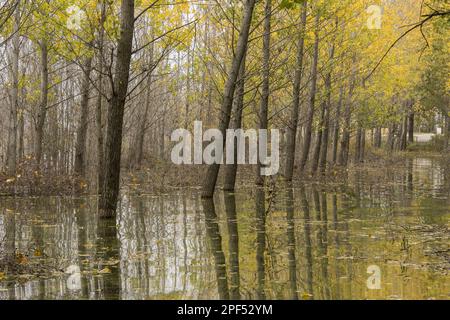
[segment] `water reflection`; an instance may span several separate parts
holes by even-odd
[[[407,161],[402,169],[372,171],[363,169],[349,173],[347,180],[333,185],[278,185],[272,190],[261,188],[245,189],[235,193],[218,193],[214,201],[202,201],[197,193],[188,191],[177,194],[158,196],[123,194],[117,221],[97,219],[95,198],[72,199],[63,198],[1,199],[0,230],[0,252],[16,251],[10,256],[2,254],[2,259],[21,259],[26,272],[18,278],[9,278],[8,272],[0,274],[0,299],[383,299],[450,298],[448,230],[450,206],[447,169],[434,160],[411,159]],[[382,273],[380,290],[367,289],[367,268],[372,265],[379,266]],[[48,269],[38,269],[43,264]]]

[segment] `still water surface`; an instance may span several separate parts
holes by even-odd
[[[30,262],[44,262],[69,273],[56,272],[37,278],[30,275],[0,281],[0,299],[303,299],[450,299],[450,219],[449,172],[437,160],[422,158],[408,161],[402,169],[357,170],[338,183],[323,185],[272,186],[262,191],[248,185],[234,194],[218,192],[213,202],[202,201],[196,191],[185,191],[159,196],[137,195],[133,192],[124,192],[116,221],[98,220],[96,214],[97,198],[50,198],[0,199],[0,228],[5,225],[5,212],[15,212],[14,237],[17,250],[27,255]],[[368,289],[368,279],[377,282],[367,270],[374,267],[380,270],[379,289]]]

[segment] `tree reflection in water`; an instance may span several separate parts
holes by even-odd
[[[307,184],[277,185],[274,193],[268,193],[262,188],[244,188],[235,193],[218,193],[214,201],[202,201],[198,193],[188,191],[158,196],[122,194],[117,220],[98,220],[96,197],[76,198],[0,198],[0,236],[5,240],[0,243],[0,252],[15,250],[12,255],[2,254],[1,259],[20,259],[24,265],[37,267],[16,279],[6,274],[0,276],[0,299],[241,299],[326,299],[447,298],[450,287],[447,274],[449,265],[445,250],[448,243],[449,202],[448,169],[431,159],[414,159],[407,162],[404,170],[381,170],[375,173],[362,169],[349,173],[349,177],[332,186]],[[382,273],[382,289],[370,291],[366,286],[368,265],[378,265]],[[80,287],[66,285],[70,275],[63,273],[70,266],[80,271]],[[50,269],[39,269],[45,265]]]

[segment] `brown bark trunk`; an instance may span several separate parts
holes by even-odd
[[[332,70],[330,70],[325,80],[326,99],[325,106],[325,111],[323,128],[322,137],[322,145],[320,153],[319,163],[319,167],[321,172],[325,172],[327,164],[328,153],[328,149],[330,130],[330,121],[331,101],[332,79]],[[335,46],[333,42],[330,52],[330,62],[332,63],[334,59]],[[336,18],[336,29],[338,26],[338,21]]]
[[[374,142],[374,147],[377,148],[381,148],[381,138],[382,140],[381,129],[382,131],[381,127],[377,127],[376,129],[375,127]]]
[[[323,131],[325,118],[326,108],[326,102],[322,102],[321,106],[320,121],[318,125],[317,131],[316,134],[316,143],[314,147],[313,153],[311,161],[311,173],[314,174],[316,173],[318,167],[320,154],[321,152],[322,145]]]
[[[410,110],[408,116],[408,143],[414,143],[414,130],[415,116],[414,111]],[[411,108],[412,110],[412,105]]]
[[[449,153],[450,153],[450,118],[448,110],[444,115],[445,123],[445,134],[444,132],[445,139],[444,148],[444,152]]]
[[[304,171],[308,158],[311,144],[312,126],[314,116],[315,102],[316,96],[317,76],[317,70],[319,55],[319,40],[320,16],[318,13],[315,20],[315,38],[313,60],[312,65],[311,78],[311,87],[310,98],[307,115],[304,137],[304,140],[300,165],[300,170]]]
[[[14,25],[12,42],[13,46],[12,63],[12,78],[11,99],[10,122],[10,128],[8,138],[7,165],[7,171],[9,176],[15,176],[17,164],[17,140],[18,118],[19,80],[19,66],[20,44],[20,37],[19,33],[20,23],[20,2],[18,2],[15,11]]]
[[[290,121],[287,127],[286,152],[285,174],[284,174],[287,181],[291,181],[293,176],[295,158],[296,146],[297,130],[299,118],[300,100],[300,88],[301,84],[303,67],[304,45],[305,32],[307,17],[307,1],[304,1],[302,7],[301,20],[297,52],[297,58],[293,89],[293,98]]]
[[[235,93],[234,110],[234,117],[233,124],[229,126],[233,129],[238,129],[242,127],[242,116],[244,104],[245,84],[245,62],[246,58],[244,55],[244,59],[240,67],[237,88]],[[235,190],[237,171],[238,167],[237,160],[238,157],[237,152],[237,144],[233,144],[234,152],[234,164],[226,164],[224,167],[224,190],[233,192]]]
[[[344,124],[342,138],[341,143],[341,147],[339,155],[339,160],[338,162],[340,166],[347,166],[348,162],[350,142],[351,118],[351,109],[353,94],[354,86],[355,70],[352,73],[352,79],[350,84],[349,95],[346,104],[344,115]]]
[[[405,151],[407,146],[407,133],[408,127],[407,129],[408,124],[408,120],[407,116],[404,116],[403,118],[401,130],[400,141],[400,148],[398,148],[402,151]]]
[[[388,136],[386,146],[388,151],[391,152],[394,150],[395,135],[396,129],[396,124],[394,123],[392,123],[389,128]]]
[[[366,131],[363,127],[361,134],[360,147],[359,157],[359,161],[360,163],[364,162],[365,154],[366,136]]]
[[[271,17],[272,5],[271,0],[266,0],[265,9],[264,29],[263,46],[263,75],[262,92],[260,109],[259,114],[259,129],[264,130],[268,129],[268,110],[269,106],[270,84],[270,51],[271,29]],[[256,168],[256,185],[264,185],[265,177],[261,175],[261,169],[262,165],[259,158]],[[258,152],[261,147],[259,138],[258,140]]]
[[[116,211],[120,185],[121,157],[123,123],[124,109],[128,88],[129,74],[132,51],[134,24],[134,9],[135,5],[134,0],[122,0],[121,9],[121,26],[120,37],[117,50],[117,58],[111,98],[109,103],[108,114],[108,127],[106,140],[105,161],[105,169],[103,189],[99,202],[100,217],[113,217]]]
[[[233,58],[232,64],[225,87],[225,88],[221,110],[219,128],[223,136],[223,145],[225,145],[226,134],[226,130],[229,126],[233,102],[234,93],[240,67],[247,49],[250,27],[255,4],[255,0],[247,0],[245,3],[244,12],[242,20],[238,42],[235,55]],[[205,198],[210,198],[213,196],[220,167],[220,164],[215,163],[209,166],[206,175],[203,188],[202,197]]]
[[[341,113],[342,106],[344,95],[344,89],[343,85],[340,89],[340,92],[338,104],[337,104],[335,117],[333,131],[333,140],[332,145],[333,143],[332,156],[332,163],[334,166],[337,162],[338,148],[339,140]]]
[[[80,108],[80,116],[77,134],[75,157],[74,174],[80,177],[85,177],[86,151],[86,145],[88,125],[89,101],[90,78],[92,67],[92,58],[87,58],[85,64],[83,72],[82,94]]]
[[[39,42],[41,53],[41,86],[40,90],[41,92],[40,103],[35,131],[36,132],[35,149],[35,158],[37,167],[39,168],[41,163],[44,129],[45,122],[48,104],[49,71],[48,70],[48,50],[47,41],[48,40],[44,39]]]
[[[99,37],[98,41],[99,49],[98,59],[99,67],[98,65],[99,70],[97,83],[98,91],[98,95],[96,103],[96,122],[97,144],[97,190],[98,194],[101,194],[103,188],[104,178],[104,163],[105,159],[104,150],[103,118],[103,94],[104,96],[103,87],[104,89],[103,83],[104,61],[104,42],[105,30],[104,25],[106,20],[107,2],[108,1],[104,0],[102,2],[100,24]]]
[[[356,164],[360,162],[361,147],[362,135],[362,128],[358,123],[358,126],[355,139],[355,146],[354,159],[354,163]]]

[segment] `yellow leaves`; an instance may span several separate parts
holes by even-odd
[[[6,274],[2,272],[0,272],[0,281],[4,280],[5,278],[6,280]]]
[[[80,181],[79,184],[80,188],[83,189],[87,188],[88,186],[88,184],[84,181]]]
[[[305,300],[311,300],[313,296],[312,294],[305,292],[302,294],[302,299]]]
[[[111,270],[107,267],[103,269],[98,272],[100,274],[110,274],[111,272]]]
[[[40,249],[35,249],[33,254],[35,258],[36,257],[41,257],[42,255],[42,253]]]
[[[26,256],[21,253],[17,253],[16,256],[16,263],[21,264],[19,265],[24,265],[28,263],[28,258]]]

